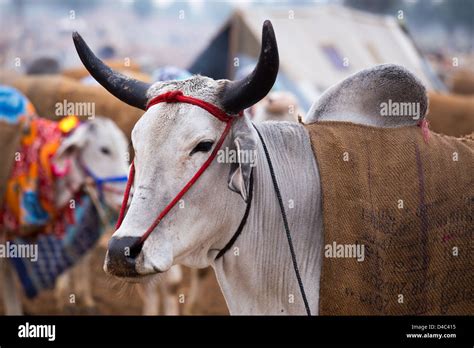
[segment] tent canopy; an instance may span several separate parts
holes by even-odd
[[[327,88],[359,70],[383,63],[393,63],[403,65],[421,79],[428,89],[441,90],[445,87],[431,70],[409,35],[408,31],[393,17],[375,15],[336,5],[321,5],[308,7],[257,7],[237,9],[211,42],[197,58],[189,69],[193,73],[199,73],[216,79],[225,78],[232,79],[244,67],[239,64],[241,57],[257,57],[260,49],[262,23],[268,18],[272,21],[278,42],[280,57],[280,87],[291,91],[297,95],[303,109],[308,109],[311,104]]]

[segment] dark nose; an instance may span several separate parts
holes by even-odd
[[[107,272],[119,277],[135,277],[140,275],[136,270],[136,259],[142,249],[143,245],[140,241],[140,237],[124,237],[120,238],[112,237],[109,242],[108,247]]]

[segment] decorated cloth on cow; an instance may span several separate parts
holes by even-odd
[[[6,189],[2,211],[0,213],[0,220],[4,228],[21,236],[30,236],[39,232],[44,233],[53,233],[60,235],[64,233],[66,224],[72,222],[72,211],[69,205],[58,209],[55,205],[54,199],[55,192],[54,187],[55,173],[51,164],[51,160],[60,145],[62,140],[78,123],[77,118],[72,116],[56,122],[37,117],[20,120],[23,129],[19,147],[10,176],[6,184]]]
[[[320,314],[325,315],[466,315],[474,313],[473,271],[472,256],[474,187],[473,183],[474,141],[467,139],[459,139],[432,133],[428,142],[424,141],[419,127],[378,128],[342,122],[327,121],[307,125],[321,177],[324,225],[324,243],[320,295]],[[365,251],[360,258],[353,254],[356,249]]]
[[[36,112],[34,107],[27,97],[15,88],[3,85],[0,85],[0,121],[2,121],[11,124],[19,124],[21,120],[34,117],[36,116]]]
[[[19,121],[35,117],[36,113],[32,104],[23,94],[14,88],[8,86],[0,85],[0,163],[2,164],[0,167],[0,206],[2,205],[7,181],[10,175],[14,161],[15,153],[20,145],[22,125]]]
[[[87,195],[83,195],[78,199],[74,213],[75,220],[81,222],[67,226],[63,239],[53,235],[42,235],[37,238],[34,243],[38,245],[38,251],[37,260],[32,260],[28,258],[12,258],[11,260],[16,270],[25,293],[30,298],[34,297],[44,289],[53,289],[57,278],[65,271],[77,263],[82,256],[94,247],[100,237],[103,231],[97,211],[91,200]],[[16,245],[30,244],[32,240],[18,238],[13,241]]]

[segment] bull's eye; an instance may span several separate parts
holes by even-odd
[[[210,151],[212,147],[214,142],[212,141],[206,140],[208,141],[203,141],[201,142],[191,151],[190,156],[197,152],[208,152]]]
[[[110,149],[106,147],[101,147],[100,150],[104,155],[110,155],[111,153]]]

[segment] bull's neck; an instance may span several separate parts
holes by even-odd
[[[262,144],[258,141],[258,161],[254,171],[253,200],[248,219],[241,234],[232,247],[223,257],[217,260],[214,266],[231,314],[305,314],[304,306],[292,264],[291,257],[281,214]],[[318,310],[319,282],[322,242],[322,225],[319,175],[307,133],[301,125],[284,123],[265,123],[258,126],[269,151],[285,207],[301,276],[312,312],[316,314]]]

